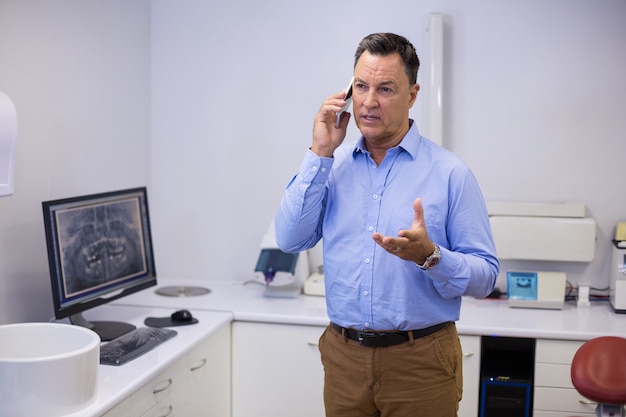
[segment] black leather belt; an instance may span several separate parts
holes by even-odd
[[[374,331],[359,331],[355,329],[342,327],[334,323],[331,323],[332,327],[340,334],[358,343],[363,346],[372,347],[384,347],[396,345],[406,342],[410,340],[409,333],[413,333],[413,339],[417,339],[434,333],[446,327],[449,322],[442,323],[418,330],[406,331],[390,331],[386,332]]]

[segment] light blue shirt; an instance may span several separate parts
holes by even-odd
[[[308,150],[298,172],[288,184],[275,219],[277,244],[284,252],[297,252],[313,247],[323,237],[324,274],[328,315],[331,321],[342,326],[366,330],[412,330],[459,319],[462,295],[484,297],[493,291],[499,268],[484,199],[474,175],[458,157],[420,135],[415,123],[411,122],[411,128],[398,146],[388,150],[382,163],[378,166],[365,148],[362,136],[356,143],[340,145],[332,158],[320,157]],[[426,227],[430,239],[441,247],[441,262],[433,270],[423,271],[415,263],[403,260],[379,247],[371,237],[374,232],[396,237],[399,229],[409,229],[414,218],[413,200],[422,197]]]

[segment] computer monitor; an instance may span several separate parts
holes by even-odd
[[[136,328],[129,323],[109,321],[89,322],[82,316],[84,311],[157,284],[151,235],[146,187],[129,189],[42,202],[51,284],[56,319],[69,317],[71,323],[88,327],[98,333],[103,341],[111,340]]]

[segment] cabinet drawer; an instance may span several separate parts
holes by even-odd
[[[534,394],[534,410],[556,411],[574,413],[589,413],[593,414],[596,406],[596,404],[584,398],[574,389],[539,387],[535,387]]]
[[[188,388],[187,389],[188,380],[184,380],[171,392],[140,417],[175,417],[186,407],[189,401]]]
[[[535,386],[561,388],[568,388],[575,389],[571,381],[571,366],[567,364],[537,363],[535,367]]]
[[[175,390],[187,377],[186,360],[181,360],[176,363],[154,378],[133,394],[133,415],[141,415]]]
[[[539,363],[570,364],[577,350],[585,342],[577,341],[550,340],[538,339],[536,343],[535,361]]]

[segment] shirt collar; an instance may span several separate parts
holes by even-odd
[[[418,149],[419,145],[421,141],[421,136],[418,129],[416,124],[413,119],[409,119],[409,131],[405,135],[401,142],[398,145],[398,147],[410,154],[413,160],[417,157]],[[368,153],[370,152],[366,149],[363,136],[361,136],[356,143],[352,155],[354,159],[358,153],[370,154]]]

